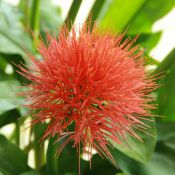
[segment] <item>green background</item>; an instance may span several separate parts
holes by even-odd
[[[59,145],[53,145],[54,139],[49,140],[49,147],[40,146],[38,141],[45,129],[45,125],[36,125],[29,135],[34,137],[34,140],[30,138],[29,144],[24,148],[20,148],[20,143],[23,138],[20,131],[27,117],[22,118],[26,111],[26,109],[20,105],[24,103],[24,99],[14,95],[20,91],[20,85],[26,84],[26,80],[19,75],[16,71],[9,73],[6,70],[9,65],[12,70],[17,70],[16,64],[22,63],[27,64],[28,58],[26,50],[37,56],[36,46],[38,41],[39,33],[44,39],[46,31],[54,34],[58,34],[58,28],[69,21],[74,22],[82,2],[81,0],[74,0],[68,11],[66,19],[61,18],[62,11],[59,6],[53,5],[52,1],[46,0],[20,0],[18,5],[14,6],[9,4],[4,0],[0,0],[0,133],[0,175],[76,175],[78,171],[78,162],[76,150],[71,147],[69,143],[57,159],[55,156],[55,150]],[[118,168],[114,167],[109,160],[102,159],[99,155],[94,155],[92,159],[92,170],[89,169],[89,163],[81,158],[81,174],[84,175],[175,175],[175,52],[174,48],[161,62],[156,61],[154,57],[150,57],[149,53],[159,42],[163,32],[152,33],[152,29],[154,22],[163,17],[175,7],[175,0],[96,0],[89,13],[90,19],[103,29],[110,28],[112,32],[116,33],[121,32],[126,30],[126,35],[132,38],[136,35],[140,35],[137,43],[141,44],[140,49],[144,49],[144,54],[149,58],[149,65],[155,67],[149,74],[153,74],[163,73],[163,75],[157,82],[161,87],[154,92],[156,99],[157,109],[152,112],[158,116],[151,124],[150,132],[154,135],[152,136],[141,133],[139,133],[143,139],[143,143],[129,137],[127,146],[113,144],[114,148],[110,150],[117,162]],[[29,155],[29,150],[34,150],[35,168],[31,167],[28,163]],[[3,128],[13,123],[15,127],[13,131],[9,136],[6,132],[1,132]],[[36,40],[32,39],[34,35]],[[71,30],[71,23],[69,26]]]

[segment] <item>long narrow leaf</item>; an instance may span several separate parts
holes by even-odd
[[[105,4],[106,0],[99,0],[101,1],[97,0],[96,0],[93,6],[89,15],[88,19],[91,18],[91,29],[92,29],[94,24],[100,13],[102,9],[104,4]]]
[[[72,24],[73,24],[77,14],[82,1],[83,0],[73,0],[73,2],[70,8],[67,16],[65,22],[66,24],[70,24],[68,26],[69,30],[71,30]]]

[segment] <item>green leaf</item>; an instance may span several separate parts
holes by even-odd
[[[165,15],[171,10],[172,10],[175,4],[175,0],[166,0],[166,4],[164,0],[154,1],[150,0],[146,0],[139,9],[130,20],[128,24],[129,33],[139,33],[143,32],[147,33],[151,32],[153,23],[157,20],[164,16]]]
[[[77,173],[78,175],[78,156],[76,148],[73,148],[70,142],[64,149],[61,153],[58,158],[58,171],[61,173]],[[81,172],[83,172],[84,166],[83,168],[84,164],[83,166],[83,160],[81,160]],[[66,167],[63,165],[67,164],[67,166]],[[68,156],[67,155],[70,155],[72,156]],[[67,157],[66,159],[66,155],[67,156]],[[71,163],[74,162],[73,164]]]
[[[137,139],[130,136],[127,136],[127,142],[123,140],[123,142],[122,144],[118,144],[111,141],[112,145],[114,146],[123,153],[132,158],[143,163],[147,163],[150,159],[154,151],[156,143],[156,141],[155,134],[156,136],[155,122],[148,122],[150,123],[146,123],[150,126],[150,129],[145,132],[147,132],[153,135],[154,136],[151,136],[146,133],[136,131],[136,132],[143,141],[144,142],[142,142]]]
[[[90,20],[89,19],[93,20],[90,22],[92,22],[91,24],[91,28],[92,30],[95,21],[97,20],[100,13],[103,8],[103,6],[106,5],[104,4],[108,2],[106,0],[102,0],[100,1],[95,1],[95,2],[91,10],[88,18],[86,19]]]
[[[58,143],[53,145],[54,139],[51,139],[49,143],[49,146],[47,152],[47,165],[46,163],[48,174],[54,175],[61,174],[67,175],[72,174],[78,175],[78,156],[77,149],[74,147],[72,147],[73,142],[68,143],[64,148],[58,157],[56,159],[56,154],[57,150],[63,141],[61,141]],[[107,175],[114,174],[120,171],[115,168],[107,159],[103,159],[97,154],[93,156],[92,161],[92,169],[90,169],[90,162],[88,161],[86,161],[81,158],[80,167],[81,165],[81,174],[86,175],[90,175],[88,174],[94,175],[98,174],[103,175]]]
[[[14,53],[22,54],[20,55],[26,56],[26,49],[32,51],[32,43],[30,38],[26,31],[25,33],[23,26],[20,22],[20,14],[17,8],[11,6],[6,4],[6,3],[1,0],[0,1],[0,44],[0,52],[11,54]]]
[[[84,162],[86,163],[82,174],[85,175],[113,175],[119,172],[120,172],[122,171],[118,169],[105,158],[106,159],[104,159],[97,154],[93,156],[92,161],[92,169],[90,169],[89,162]]]
[[[3,57],[4,56],[0,55],[0,70],[1,74],[5,72],[4,71],[6,67],[7,63]]]
[[[170,139],[172,142],[172,138],[175,138],[175,122],[157,122],[156,127],[157,125],[157,132],[158,130],[157,135],[159,141],[168,141]],[[174,146],[175,148],[175,143]]]
[[[48,174],[56,175],[59,173],[63,174],[68,173],[77,173],[78,171],[78,159],[75,148],[71,148],[70,143],[63,149],[59,156],[60,157],[56,157],[56,154],[57,150],[61,144],[63,142],[60,142],[56,144],[54,144],[54,142],[56,138],[51,138],[49,142],[49,145],[47,151],[47,165],[46,163]],[[72,163],[73,162],[75,163]]]
[[[11,175],[5,171],[4,170],[0,168],[0,175]]]
[[[148,57],[149,64],[158,65],[159,65],[159,62],[152,58],[148,55],[152,48],[153,49],[159,41],[162,33],[160,32],[156,32],[158,33],[143,33],[139,34],[139,36],[135,43],[132,45],[138,45],[140,46],[139,50],[140,49],[144,51],[144,57],[145,55],[147,59]],[[132,35],[126,34],[125,38],[126,38],[130,37],[131,39],[131,40],[135,38],[135,35]]]
[[[9,64],[12,66],[14,71],[12,75],[10,75],[12,76],[8,75],[8,79],[14,79],[14,78],[19,80],[20,82],[24,84],[24,83],[28,83],[29,81],[18,73],[17,71],[21,71],[19,67],[16,66],[18,65],[25,64],[24,56],[23,58],[21,55],[17,54],[5,54],[1,53],[0,55],[0,59],[1,57],[4,61],[4,65],[6,62],[6,65]],[[3,80],[7,80],[7,74],[5,74],[6,76],[3,75],[2,81]]]
[[[8,60],[7,62],[3,56],[3,54],[0,54],[0,81],[5,80],[9,80],[14,78],[13,75],[14,74],[7,74],[6,71],[6,67],[10,65],[11,66],[12,66],[9,62],[8,64]]]
[[[0,115],[0,127],[2,127],[10,123],[13,123],[17,121],[20,116],[19,112],[15,109],[8,111]]]
[[[134,15],[142,6],[144,4],[145,0],[133,0],[135,1],[127,0],[111,0],[113,1],[108,1],[108,2],[104,8],[106,8],[106,12],[100,23],[100,25],[104,28],[106,28],[108,26],[116,31],[120,31],[127,25],[129,21]],[[105,12],[103,11],[102,11],[103,13]],[[100,16],[102,16],[101,14]]]
[[[107,175],[114,174],[121,171],[116,169],[116,167],[111,164],[107,159],[104,159],[97,154],[93,155],[92,160],[92,167],[90,170],[90,162],[82,159],[82,150],[79,152],[81,152],[80,156],[81,156],[80,162],[81,170],[81,174],[86,175],[90,175],[88,174],[94,175],[98,175],[96,174],[103,175]],[[58,172],[61,173],[75,173],[78,175],[78,169],[79,163],[78,159],[79,159],[77,151],[77,149],[71,145],[73,145],[73,142],[70,142],[62,151],[58,158]],[[69,155],[71,156],[66,156]],[[66,167],[65,165],[66,163]],[[72,163],[73,162],[75,163]]]
[[[10,175],[17,175],[25,171],[29,171],[30,169],[27,164],[27,157],[20,149],[10,142],[2,135],[0,135],[0,169],[4,170],[5,171]]]
[[[154,74],[164,73],[167,72],[168,69],[171,68],[171,65],[172,67],[175,62],[175,58],[174,60],[175,56],[175,49],[173,49],[168,55],[165,59],[164,57],[164,59],[157,68],[154,72]]]
[[[108,9],[105,14],[104,17],[101,22],[101,26],[105,28],[109,25],[110,26],[118,32],[123,30],[128,27],[128,33],[132,34],[143,33],[150,33],[151,31],[152,24],[158,19],[162,17],[167,13],[174,7],[175,1],[173,0],[167,0],[165,4],[164,0],[155,1],[149,0],[133,0],[135,1],[127,0],[113,0],[109,6],[108,4]]]
[[[72,23],[73,24],[79,9],[82,2],[82,0],[75,0],[77,1],[74,0],[72,3],[67,16],[65,20],[65,24],[70,24],[68,25],[69,29],[70,31],[72,27]]]
[[[172,124],[171,124],[165,123],[167,124],[162,123],[158,125],[157,130],[159,139],[154,153],[151,160],[145,165],[128,157],[124,154],[120,152],[115,150],[116,151],[112,150],[112,152],[114,157],[118,163],[118,165],[126,175],[174,175],[174,171],[175,153],[175,149],[174,142],[175,138],[175,134],[172,135],[171,134],[173,132],[174,134],[175,130],[175,127],[173,129]],[[162,139],[161,134],[164,132],[161,130],[165,130],[164,137],[169,137],[169,135],[171,135],[167,142],[167,140]],[[175,122],[173,125],[175,126]],[[170,128],[172,129],[167,129]]]
[[[156,32],[158,33],[146,33],[148,34],[142,33],[140,34],[138,39],[137,40],[135,44],[137,44],[144,48],[145,52],[149,53],[152,48],[155,47],[155,46],[159,41],[162,33],[160,32]],[[135,37],[135,35],[132,36]],[[132,37],[131,34],[130,36]]]
[[[35,171],[29,171],[25,172],[18,175],[41,175],[41,174]]]
[[[161,86],[158,90],[158,95],[157,99],[158,103],[158,115],[163,116],[162,120],[169,121],[175,121],[175,64],[168,70],[170,71],[166,73],[168,74],[162,78],[160,82]],[[175,58],[174,56],[171,58]]]
[[[58,157],[56,157],[57,155],[56,156],[57,151],[63,142],[63,140],[55,144],[54,145],[54,141],[58,138],[51,138],[49,142],[49,145],[47,151],[47,166],[48,174],[56,175],[58,174],[73,173],[77,173],[78,175],[78,159],[77,152],[76,148],[73,148],[71,144],[73,143],[68,143],[64,148]],[[84,168],[83,165],[84,161],[81,160],[81,171],[82,173]]]
[[[18,97],[16,94],[18,91],[19,86],[19,82],[15,80],[10,80],[12,81],[0,81],[0,90],[1,88],[0,93],[0,114],[1,114],[9,110],[16,109],[14,108],[18,107],[18,105],[22,103],[22,98]]]

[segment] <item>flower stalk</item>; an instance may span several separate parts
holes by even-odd
[[[16,145],[20,146],[20,125],[19,121],[16,121],[16,126],[15,133],[16,141]]]
[[[44,143],[42,144],[39,143],[39,134],[37,133],[40,133],[40,124],[38,124],[34,126],[34,147],[35,153],[34,151],[35,155],[35,168],[38,170],[43,164],[45,159],[44,154],[45,156],[44,151]]]
[[[37,42],[37,37],[38,39],[40,28],[40,24],[39,26],[40,22],[40,0],[33,0],[32,8],[31,13],[32,11],[31,16],[31,24],[30,22],[31,29],[33,33],[35,40],[33,41]]]
[[[54,145],[55,139],[56,138],[51,138],[49,141],[49,142],[46,155],[47,167],[48,173],[52,175],[58,175],[58,167],[57,163],[58,165],[58,160],[56,158],[55,153],[56,155],[56,151],[57,149],[55,143]]]

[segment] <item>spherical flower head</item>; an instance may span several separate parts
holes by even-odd
[[[123,139],[127,139],[126,135],[128,134],[139,139],[139,136],[135,133],[135,128],[139,129],[143,129],[144,123],[142,120],[151,116],[148,111],[154,107],[149,103],[153,100],[149,93],[157,86],[153,79],[148,77],[144,65],[143,51],[139,51],[138,46],[133,46],[136,39],[132,40],[128,38],[124,40],[124,34],[120,34],[116,37],[108,32],[100,33],[95,29],[91,32],[88,25],[86,23],[77,36],[75,28],[69,33],[65,26],[61,29],[58,38],[52,36],[48,34],[47,39],[47,45],[41,40],[38,50],[43,59],[38,59],[31,55],[30,58],[32,63],[30,67],[20,66],[21,71],[20,74],[30,80],[29,89],[23,93],[28,102],[27,107],[36,113],[33,116],[33,124],[40,122],[45,122],[49,120],[48,126],[42,138],[43,140],[49,136],[53,137],[57,136],[58,140],[64,138],[63,144],[58,148],[58,154],[69,141],[73,141],[73,146],[78,148],[80,144],[85,152],[88,148],[90,155],[93,148],[102,156],[107,156],[114,164],[115,162],[109,150],[110,143],[109,140],[112,140],[120,144]]]

